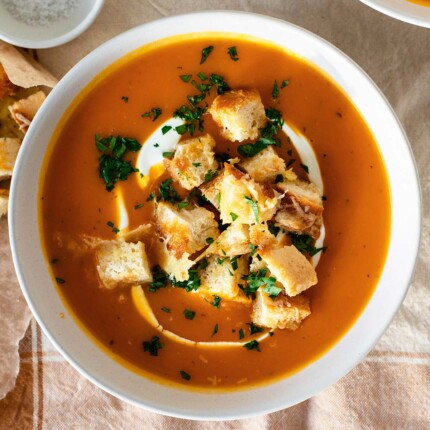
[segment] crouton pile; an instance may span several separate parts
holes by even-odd
[[[45,95],[42,91],[38,91],[26,97],[29,90],[24,90],[16,86],[10,81],[1,64],[0,65],[0,218],[7,214],[9,194],[9,188],[14,166],[23,137],[32,121],[37,111],[45,99]]]
[[[180,202],[172,192],[173,198],[156,198],[153,223],[143,225],[116,240],[100,243],[95,251],[97,268],[101,285],[108,289],[147,283],[154,288],[159,280],[159,270],[164,272],[173,285],[186,285],[187,289],[207,300],[217,297],[222,301],[238,302],[250,308],[250,318],[254,324],[271,329],[296,329],[311,312],[308,298],[301,293],[317,283],[317,275],[311,263],[292,243],[291,235],[304,234],[316,239],[321,231],[323,206],[321,193],[314,184],[298,178],[294,172],[286,168],[285,162],[270,144],[251,157],[231,159],[223,162],[217,161],[215,138],[207,134],[181,141],[172,156],[164,160],[165,168],[171,179],[170,186],[189,191],[188,197]],[[208,111],[219,127],[222,136],[232,142],[255,141],[268,120],[258,90],[230,90],[216,97]]]

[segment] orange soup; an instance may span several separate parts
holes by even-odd
[[[269,382],[296,372],[318,358],[341,338],[360,315],[374,291],[384,266],[390,235],[390,194],[384,165],[372,134],[352,102],[325,74],[304,60],[274,45],[240,36],[209,34],[168,39],[142,48],[120,60],[97,76],[75,100],[58,127],[45,163],[45,176],[40,186],[40,223],[47,258],[60,295],[90,334],[102,344],[112,357],[163,383],[175,382],[184,386],[217,389],[236,389]],[[116,240],[120,218],[117,206],[118,199],[123,199],[128,213],[130,230],[152,219],[160,185],[168,176],[159,165],[151,169],[143,188],[140,172],[133,172],[123,181],[117,181],[110,192],[99,174],[100,150],[95,144],[95,135],[133,137],[144,147],[147,139],[169,119],[179,107],[188,103],[187,96],[196,96],[211,74],[222,77],[230,88],[256,88],[260,93],[264,106],[280,111],[285,122],[304,136],[312,146],[321,171],[324,185],[324,219],[326,252],[322,253],[317,269],[318,283],[304,293],[310,302],[311,313],[296,330],[275,330],[255,348],[242,347],[226,348],[176,342],[162,334],[142,317],[129,288],[101,289],[93,251],[84,247],[84,238]],[[250,342],[258,336],[250,323],[250,308],[235,302],[204,300],[197,294],[172,286],[152,289],[143,284],[143,291],[156,318],[165,329],[188,339],[207,342],[232,341]],[[214,151],[236,157],[238,143],[225,140],[210,115],[202,115],[202,130],[194,129],[194,136],[210,133],[218,144]],[[306,178],[306,171],[292,142],[280,132],[281,146],[275,150],[300,177]],[[215,86],[201,102],[210,104],[216,95]],[[146,250],[152,269],[157,263],[147,242]],[[130,151],[126,158],[133,167],[139,153]],[[189,192],[174,185],[184,202]],[[181,138],[189,137],[189,128]]]

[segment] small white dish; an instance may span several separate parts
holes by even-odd
[[[359,0],[363,3],[376,10],[393,18],[412,24],[419,26],[430,28],[430,4],[427,6],[411,2],[407,0]]]
[[[47,26],[30,25],[14,17],[7,9],[3,2],[0,0],[0,38],[6,42],[20,47],[37,49],[42,48],[48,48],[64,44],[75,38],[85,31],[94,21],[98,15],[104,3],[104,0],[80,0],[68,18],[60,19]]]

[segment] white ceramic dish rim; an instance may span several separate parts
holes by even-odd
[[[361,361],[387,328],[404,298],[415,266],[420,240],[421,210],[419,181],[411,149],[398,119],[380,91],[365,73],[343,53],[329,43],[307,31],[278,19],[240,12],[213,11],[169,17],[134,28],[110,40],[87,56],[68,73],[51,93],[37,115],[24,141],[16,164],[10,199],[10,236],[13,259],[20,284],[30,308],[47,336],[70,363],[88,379],[103,389],[121,399],[153,411],[172,416],[191,419],[219,420],[238,419],[276,411],[303,401],[337,381]],[[213,31],[247,34],[287,47],[295,46],[295,50],[328,73],[350,96],[365,118],[380,144],[390,180],[392,195],[392,237],[386,264],[377,289],[366,308],[353,326],[340,341],[319,359],[292,376],[274,383],[244,391],[212,394],[181,390],[156,383],[137,375],[118,364],[97,347],[68,315],[53,285],[41,248],[38,225],[37,185],[46,147],[54,129],[64,111],[77,94],[105,67],[132,50],[151,41],[179,34],[189,34],[191,29],[193,33]],[[403,232],[404,219],[408,219],[408,230]],[[61,311],[66,313],[66,318],[60,319],[57,314]]]
[[[103,7],[105,0],[95,0],[93,5],[90,11],[80,23],[71,30],[54,38],[48,38],[44,40],[37,40],[21,37],[16,37],[4,32],[0,27],[0,38],[6,42],[20,47],[34,49],[41,49],[50,48],[64,44],[74,39],[87,30],[97,17]]]
[[[398,20],[419,26],[430,28],[430,7],[425,6],[409,2],[405,0],[360,0],[361,2],[382,13]]]

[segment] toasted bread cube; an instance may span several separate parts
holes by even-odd
[[[218,166],[213,149],[216,145],[215,141],[210,134],[201,137],[191,138],[181,142],[177,145],[175,153],[172,159],[164,159],[164,165],[174,180],[179,182],[182,187],[189,190],[199,186],[204,182],[206,174],[211,171],[213,172],[217,170]]]
[[[152,281],[152,276],[147,256],[145,250],[145,245],[141,242],[135,243],[130,243],[120,240],[104,241],[97,248],[95,253],[97,264],[97,269],[102,286],[107,289],[112,289],[118,287],[133,286],[131,285],[142,284]]]
[[[277,192],[267,184],[259,184],[247,175],[245,175],[233,166],[226,163],[220,180],[217,184],[219,191],[219,202],[220,218],[224,224],[229,223],[235,218],[235,222],[243,224],[250,224],[262,222],[269,220],[274,216],[280,203]]]
[[[9,106],[9,110],[12,117],[19,126],[20,130],[25,133],[30,125],[38,110],[44,101],[46,97],[43,91],[38,91],[25,99],[21,99]]]
[[[200,189],[203,195],[215,208],[219,210],[220,206],[221,196],[221,187],[223,179],[223,175],[224,171],[222,171],[217,177],[210,181],[202,185],[201,185]]]
[[[250,249],[249,230],[247,225],[237,223],[233,222],[227,229],[223,231],[220,235],[208,248],[205,252],[206,255],[214,254],[214,255],[234,257],[235,256],[250,253]]]
[[[4,189],[0,189],[0,218],[5,215],[6,215],[8,211],[9,191],[9,190]]]
[[[17,90],[17,88],[9,79],[1,63],[0,64],[0,99],[15,94]]]
[[[285,171],[285,162],[276,152],[273,146],[269,146],[253,157],[243,160],[240,165],[251,177],[253,179],[258,182],[274,182],[276,177],[283,174]]]
[[[156,240],[151,251],[153,251],[155,256],[155,260],[163,270],[178,281],[184,281],[188,279],[188,270],[196,263],[189,259],[189,254],[184,252],[180,258],[176,258],[174,254],[170,251],[169,251],[165,242],[161,240]]]
[[[253,306],[253,311],[251,317],[254,324],[272,329],[283,329],[296,330],[300,325],[303,320],[311,314],[309,301],[305,296],[301,295],[294,297],[288,297],[284,294],[280,293],[277,297],[272,298],[264,292],[264,288],[260,287],[257,291],[255,300]]]
[[[209,110],[214,120],[220,128],[221,135],[225,138],[231,141],[242,141],[246,139],[254,139],[258,137],[260,128],[264,126],[266,122],[265,110],[258,90],[254,89],[239,89],[230,91],[216,97],[213,102]]]
[[[321,193],[313,183],[308,182],[297,179],[298,180],[279,183],[275,187],[278,191],[283,193],[283,197],[281,202],[281,206],[275,217],[275,221],[282,225],[286,230],[296,232],[302,234],[308,234],[315,238],[319,236],[320,230],[322,223],[322,217],[323,209]]]
[[[243,303],[250,303],[251,299],[244,294],[238,284],[245,284],[241,277],[247,274],[248,268],[247,257],[243,256],[233,258],[225,257],[211,256],[207,258],[208,264],[206,268],[199,271],[201,285],[198,290],[198,294],[208,297],[216,295],[227,301],[233,301]]]
[[[161,235],[166,241],[168,249],[173,252],[176,258],[180,258],[185,253],[191,254],[204,248],[208,243],[210,239],[215,240],[219,235],[218,225],[213,213],[206,209],[199,207],[179,209],[177,206],[167,202],[159,202],[157,207],[156,218],[159,231]]]
[[[299,294],[317,283],[317,276],[314,268],[304,255],[299,252],[294,246],[284,246],[282,247],[269,247],[258,250],[258,253],[271,273],[283,286],[287,295],[292,297]]]
[[[20,139],[14,138],[0,138],[0,181],[8,179],[12,176],[14,166],[20,147]]]

